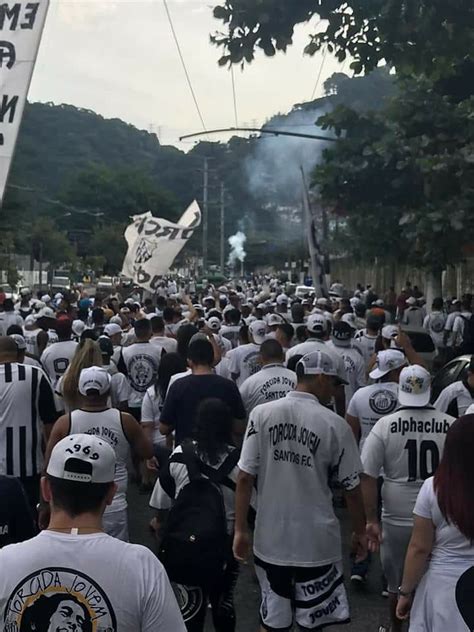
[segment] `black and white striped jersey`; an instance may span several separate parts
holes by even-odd
[[[16,363],[5,363],[0,365],[0,474],[15,476],[21,479],[39,474],[43,465],[42,438],[43,424],[53,424],[57,417],[51,384],[42,370],[34,366]]]

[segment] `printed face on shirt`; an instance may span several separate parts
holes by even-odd
[[[73,632],[85,630],[87,614],[84,611],[83,607],[71,600],[63,600],[59,605],[57,609],[53,614],[49,623],[48,632]]]
[[[4,629],[22,632],[117,632],[117,624],[114,611],[108,598],[100,587],[91,579],[78,571],[61,568],[44,568],[26,577],[15,587],[6,604],[3,621]]]

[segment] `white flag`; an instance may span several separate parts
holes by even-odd
[[[201,219],[201,212],[198,204],[195,200],[184,213],[177,224],[161,218],[154,218],[150,212],[132,217],[132,222],[125,231],[125,238],[128,244],[128,250],[124,260],[122,274],[133,279],[137,285],[153,292],[157,289],[161,277],[168,272],[174,260],[200,223]]]
[[[36,1],[6,2],[0,4],[0,161],[0,204],[3,199],[5,188],[32,75],[49,4],[49,0],[34,0]]]

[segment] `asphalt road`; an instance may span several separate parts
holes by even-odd
[[[379,626],[388,623],[388,602],[381,595],[381,573],[379,561],[375,559],[372,564],[367,584],[362,589],[347,585],[351,610],[351,623],[347,625],[330,627],[333,632],[349,631],[354,632],[378,632]],[[252,565],[249,563],[242,566],[235,597],[237,617],[237,632],[257,632],[259,628],[259,587],[253,572]],[[153,514],[148,505],[149,495],[142,495],[137,492],[136,486],[132,484],[129,491],[129,512],[130,534],[131,541],[148,546],[151,550],[155,550],[155,540],[148,526],[150,520]],[[347,545],[349,541],[349,534],[347,512],[343,510],[338,510],[342,523],[344,548],[347,554]],[[205,632],[213,632],[212,623],[208,620]],[[348,563],[346,569],[346,577],[348,572]]]

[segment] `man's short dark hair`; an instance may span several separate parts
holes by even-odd
[[[15,335],[19,335],[24,336],[24,334],[23,330],[19,325],[15,325],[13,324],[8,327],[6,334],[8,336]]]
[[[144,318],[139,320],[135,321],[134,326],[135,333],[137,338],[144,337],[150,335],[152,331],[152,327],[150,321],[146,318]]]
[[[53,501],[55,508],[61,509],[69,516],[73,518],[85,513],[97,513],[106,497],[113,483],[89,483],[66,480],[46,475],[50,484]]]
[[[283,323],[277,326],[277,330],[281,330],[285,336],[289,341],[291,341],[295,334],[295,330],[294,330],[293,326],[288,323]]]
[[[175,315],[175,310],[171,307],[165,307],[163,311],[163,317],[164,321],[168,322],[173,320]]]
[[[239,310],[234,308],[235,309],[228,310],[224,315],[226,322],[230,323],[233,325],[239,325],[239,324],[241,320],[241,313]]]
[[[96,325],[101,325],[104,323],[105,315],[103,309],[99,307],[95,307],[92,311],[91,314],[92,322]]]
[[[161,317],[155,316],[154,317],[150,319],[151,329],[152,327],[152,332],[155,334],[163,332],[165,327],[164,321]]]
[[[296,371],[296,366],[301,358],[304,356],[300,354],[297,354],[290,357],[287,363],[287,368],[293,371]]]
[[[187,358],[192,362],[197,365],[212,366],[214,359],[214,352],[211,343],[207,340],[202,339],[193,341],[189,346],[187,353]]]
[[[281,345],[277,340],[273,339],[268,339],[261,344],[260,348],[260,352],[262,359],[266,362],[271,361],[278,362],[282,362],[284,358],[284,354],[283,349]]]
[[[442,309],[444,304],[443,299],[442,297],[437,297],[433,299],[432,306],[433,310],[440,310]]]

